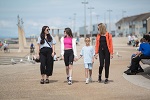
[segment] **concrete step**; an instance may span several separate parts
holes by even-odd
[[[30,56],[22,57],[6,56],[8,57],[4,56],[6,57],[3,56],[3,58],[1,55],[0,60],[0,65],[7,65],[11,64],[24,63],[31,62],[32,60]]]

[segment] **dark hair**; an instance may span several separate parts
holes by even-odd
[[[148,34],[144,34],[143,38],[147,39],[145,40],[149,42],[150,42],[150,35]]]
[[[47,26],[43,26],[42,29],[40,36],[41,38],[40,44],[44,44],[45,43],[44,38],[45,40],[45,33],[44,32],[46,28],[50,28]],[[50,34],[47,34],[47,41],[50,42],[52,41],[52,38]]]
[[[146,39],[145,38],[141,38],[140,41],[141,43],[146,42]]]
[[[73,36],[72,32],[70,28],[65,28],[65,31],[67,35],[73,38]]]

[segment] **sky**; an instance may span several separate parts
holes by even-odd
[[[43,26],[46,25],[50,27],[51,28],[60,28],[65,29],[63,28],[69,27],[74,31],[78,31],[80,27],[84,26],[84,5],[82,2],[86,1],[89,4],[86,4],[86,25],[90,25],[90,9],[87,8],[93,7],[92,12],[92,24],[101,23],[99,22],[108,23],[109,21],[109,14],[108,10],[112,10],[112,12],[110,12],[110,21],[113,29],[115,30],[115,23],[121,19],[123,17],[131,16],[140,14],[148,12],[150,12],[150,8],[149,3],[150,5],[150,0],[0,0],[0,38],[7,37],[18,37],[17,17],[19,14],[20,18],[22,18],[24,22],[24,26],[25,36],[28,37],[34,35],[39,35]]]

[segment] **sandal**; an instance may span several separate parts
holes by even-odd
[[[46,83],[48,84],[49,83],[49,79],[46,79],[45,82]]]
[[[43,84],[44,84],[44,79],[41,79],[40,83]]]

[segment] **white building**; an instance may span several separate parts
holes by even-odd
[[[119,34],[117,35],[123,36],[121,35],[126,36],[128,34],[142,35],[146,33],[150,32],[150,12],[148,13],[146,13],[133,16],[127,17],[125,17],[121,19],[116,23],[116,28],[117,26],[116,32]]]

